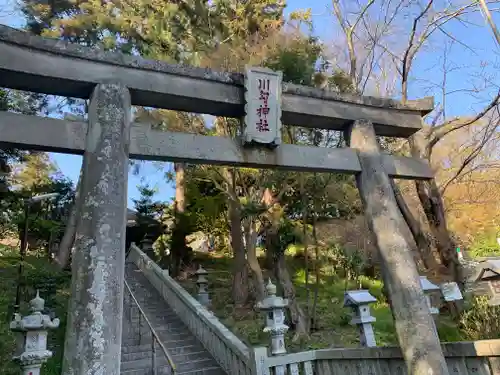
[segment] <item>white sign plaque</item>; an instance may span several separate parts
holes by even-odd
[[[244,144],[250,144],[254,143],[272,146],[278,146],[281,142],[281,114],[282,72],[276,72],[266,68],[247,66],[245,80],[245,111],[243,137]]]
[[[451,282],[447,283],[444,283],[440,285],[443,296],[445,301],[447,302],[451,302],[461,300],[463,300],[463,297],[458,285],[456,282]]]

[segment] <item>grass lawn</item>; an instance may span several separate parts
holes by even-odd
[[[40,289],[40,295],[45,301],[45,307],[54,313],[61,321],[60,328],[49,332],[48,341],[48,348],[53,351],[53,357],[44,366],[41,372],[45,375],[59,375],[61,371],[61,363],[63,351],[67,305],[69,298],[70,274],[66,272],[61,272],[44,258],[29,254],[26,260],[25,270],[26,290],[24,294],[21,309],[23,316],[29,311],[28,303],[35,295],[36,289]],[[14,333],[10,332],[9,325],[11,318],[11,307],[14,303],[17,283],[17,276],[19,260],[16,255],[17,250],[0,245],[0,368],[0,375],[19,375],[19,369],[12,361],[12,357],[15,347]]]
[[[355,347],[359,345],[359,335],[355,327],[349,324],[351,318],[349,310],[343,307],[344,290],[349,289],[356,289],[359,284],[352,281],[347,282],[330,271],[328,267],[323,267],[318,292],[317,321],[317,330],[311,334],[309,339],[302,342],[292,342],[293,332],[289,332],[286,342],[289,352],[332,347]],[[241,339],[248,345],[269,345],[269,336],[263,332],[264,322],[263,316],[250,306],[242,311],[235,311],[231,301],[231,263],[228,257],[207,254],[197,253],[195,262],[201,264],[209,273],[209,291],[212,302],[211,309],[216,316]],[[397,345],[397,338],[391,312],[382,292],[383,282],[365,277],[361,277],[362,288],[369,290],[379,301],[371,306],[372,315],[378,320],[373,324],[378,346]],[[302,266],[294,258],[289,257],[288,262],[296,288],[297,297],[304,309],[307,304],[307,295],[305,283],[305,272]],[[461,341],[462,337],[454,322],[449,317],[441,315],[438,322],[438,330],[442,341]],[[192,295],[196,295],[197,289],[194,278],[180,282]],[[266,279],[270,275],[270,271],[263,269]],[[314,283],[314,277],[310,275],[310,284]],[[310,291],[311,299],[314,292]]]

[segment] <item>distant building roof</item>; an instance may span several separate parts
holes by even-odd
[[[488,259],[483,261],[479,263],[476,269],[476,272],[473,278],[472,282],[477,282],[482,280],[486,280],[491,278],[500,277],[500,258],[494,258]]]
[[[138,217],[142,217],[143,220],[150,222],[151,225],[160,225],[162,224],[158,221],[152,218],[142,215],[131,209],[127,208],[127,227],[134,226],[138,225],[137,224]]]

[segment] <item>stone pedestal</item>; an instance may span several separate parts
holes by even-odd
[[[83,163],[83,171],[80,197],[81,201],[80,220],[76,233],[75,248],[72,264],[73,268],[71,295],[69,306],[62,375],[84,374],[89,375],[119,375],[122,329],[126,212],[131,113],[130,96],[127,88],[115,83],[104,83],[96,86],[90,102],[89,113],[89,126]]]
[[[354,122],[346,132],[346,138],[350,147],[357,150],[362,171],[355,177],[367,220],[379,252],[384,282],[390,298],[399,342],[410,375],[447,375],[448,371],[433,318],[428,308],[426,299],[421,287],[418,273],[412,254],[411,246],[402,229],[406,224],[397,204],[389,176],[383,165],[380,149],[372,123],[365,120],[359,120]]]
[[[30,302],[32,314],[22,318],[21,315],[16,313],[14,319],[10,324],[10,329],[18,334],[16,338],[17,344],[16,354],[13,359],[21,365],[21,375],[40,375],[40,370],[43,364],[52,356],[52,352],[47,349],[47,329],[56,329],[59,325],[59,319],[51,319],[49,316],[42,313],[44,309],[44,301],[37,292],[36,297]]]

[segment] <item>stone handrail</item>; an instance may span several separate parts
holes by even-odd
[[[255,375],[250,357],[250,349],[231,332],[209,311],[194,298],[183,288],[134,244],[131,244],[128,260],[136,264],[148,280],[162,296],[169,305],[225,371],[229,374]]]
[[[275,373],[274,369],[280,367],[288,368],[290,374],[321,375],[340,374],[338,375],[361,374],[388,375],[407,375],[407,369],[400,349],[396,347],[378,347],[376,348],[353,348],[323,349],[272,357],[268,357],[266,348],[254,348],[252,355],[258,369],[257,373],[266,375]],[[484,340],[472,342],[443,343],[442,347],[450,374],[465,375],[476,373],[484,375],[500,375],[500,340]]]

